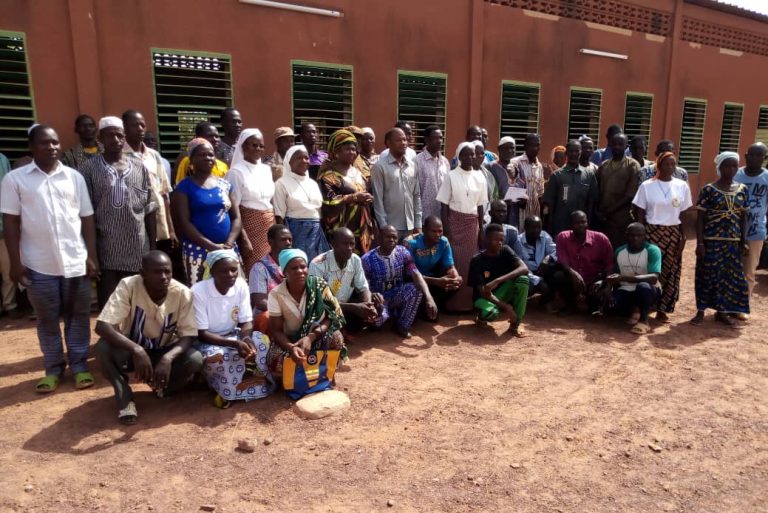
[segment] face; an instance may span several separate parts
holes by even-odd
[[[468,142],[477,141],[482,141],[482,132],[480,128],[478,127],[472,127],[468,130],[467,135],[467,140]]]
[[[301,175],[305,175],[309,167],[310,162],[308,153],[302,150],[298,150],[291,156],[290,164],[292,172]]]
[[[81,140],[86,141],[93,141],[96,137],[97,131],[97,127],[94,120],[90,117],[86,117],[81,120],[77,125],[75,130]]]
[[[263,157],[265,147],[263,138],[255,135],[246,139],[242,145],[243,156],[248,162],[254,163]]]
[[[107,127],[99,131],[99,139],[104,147],[105,151],[112,154],[121,152],[125,141],[125,134],[123,129],[118,127]]]
[[[464,147],[461,151],[459,155],[459,161],[462,168],[466,170],[473,168],[474,158],[474,148],[468,147]]]
[[[238,137],[242,129],[243,124],[241,116],[239,112],[235,110],[231,111],[227,111],[227,113],[222,121],[222,128],[225,134],[234,137]]]
[[[406,137],[408,145],[412,142],[413,133],[413,130],[410,124],[405,124],[402,129]]]
[[[439,221],[434,221],[430,224],[424,229],[425,241],[428,245],[433,245],[438,243],[443,234],[443,223]]]
[[[628,229],[626,235],[629,248],[633,250],[638,250],[642,248],[645,242],[645,229],[640,227],[634,228],[635,227]]]
[[[507,143],[498,147],[499,156],[500,160],[507,162],[513,158],[515,153],[516,148],[514,144],[510,143]]]
[[[485,160],[485,155],[483,146],[476,146],[474,149],[474,158],[473,163],[475,168],[479,168],[483,164]]]
[[[506,223],[507,215],[507,207],[505,203],[495,203],[491,205],[490,214],[492,222],[501,224]]]
[[[54,163],[60,154],[60,144],[58,136],[53,129],[49,128],[44,130],[36,130],[34,139],[29,143],[30,151],[35,162],[42,165],[49,165]]]
[[[566,148],[565,158],[568,164],[573,165],[578,164],[581,154],[582,149],[581,145],[569,144]]]
[[[390,153],[397,158],[403,157],[408,146],[407,137],[403,130],[395,129],[390,134],[387,143]]]
[[[237,261],[229,258],[226,258],[215,263],[211,269],[211,275],[218,289],[229,289],[234,286],[239,273],[239,265]]]
[[[305,286],[308,273],[308,267],[306,261],[301,258],[294,258],[286,265],[285,272],[286,281],[291,285],[303,287]]]
[[[218,145],[220,138],[218,131],[216,127],[212,125],[209,125],[200,136],[208,141],[213,147],[215,149]]]
[[[282,155],[286,154],[285,153],[294,143],[295,138],[291,136],[285,136],[278,138],[275,142],[277,151]]]
[[[335,234],[332,241],[332,248],[334,251],[335,256],[337,256],[339,260],[346,261],[350,258],[355,248],[355,238],[351,233],[341,232]]]
[[[566,162],[566,152],[558,151],[554,153],[553,163],[558,167],[558,168],[564,166]]]
[[[636,139],[632,141],[630,146],[630,150],[633,156],[637,158],[644,158],[647,154],[647,144],[645,141]]]
[[[135,114],[124,121],[124,126],[125,136],[128,141],[143,141],[146,131],[146,124],[142,114]]]
[[[370,133],[366,133],[362,135],[361,144],[361,149],[365,154],[369,154],[373,153],[375,146],[375,135]]]
[[[732,158],[726,160],[722,163],[719,168],[721,177],[727,180],[732,180],[738,170],[738,161]]]
[[[525,224],[525,232],[528,238],[533,240],[539,238],[542,230],[542,223],[539,221],[535,221],[533,222],[529,222]]]
[[[192,168],[196,171],[200,171],[206,173],[211,171],[215,163],[215,153],[212,146],[208,145],[199,145],[193,152],[190,158]]]
[[[660,177],[666,180],[671,178],[676,168],[677,164],[676,158],[672,156],[673,157],[668,157],[663,160],[659,171]]]
[[[435,130],[427,137],[425,146],[429,152],[433,153],[439,151],[442,146],[443,142],[443,134],[441,130]]]
[[[583,215],[577,216],[571,220],[572,222],[572,229],[575,234],[581,236],[585,235],[587,231],[588,226],[587,217]]]
[[[156,150],[158,146],[157,139],[153,133],[149,132],[146,132],[144,138],[144,142],[146,146],[152,149]]]
[[[531,139],[526,140],[525,145],[525,152],[529,159],[536,158],[540,150],[541,143],[539,138]]]
[[[357,146],[356,142],[351,142],[351,141],[336,148],[334,154],[334,158],[343,165],[350,166],[353,164],[358,154],[357,150]]]
[[[619,134],[614,136],[611,140],[610,146],[613,154],[614,159],[620,160],[624,156],[627,146],[627,139],[623,134]]]
[[[483,144],[487,146],[488,138],[488,131],[484,128],[482,128],[481,131],[481,140],[483,143]]]
[[[594,143],[590,140],[588,141],[583,141],[581,144],[581,156],[585,161],[589,161],[594,152]]]
[[[504,239],[505,237],[503,232],[493,231],[495,232],[488,233],[485,237],[485,244],[488,251],[493,254],[496,254],[500,252],[504,244]]]
[[[272,251],[278,253],[284,249],[292,248],[292,236],[290,230],[284,229],[286,230],[281,230],[275,234],[275,238],[269,240],[270,247]]]
[[[147,265],[141,272],[144,285],[148,292],[153,295],[166,295],[168,291],[170,282],[172,278],[172,266],[169,259],[165,259],[160,261],[154,261]]]
[[[312,124],[308,124],[303,127],[300,135],[302,142],[305,146],[314,146],[317,142],[317,131],[316,127]]]
[[[750,147],[746,155],[746,166],[752,169],[760,168],[765,160],[766,156],[766,151],[765,147],[758,146]]]
[[[393,228],[386,228],[380,230],[380,235],[382,239],[381,243],[381,247],[387,254],[393,250],[397,244],[398,240],[398,232]]]

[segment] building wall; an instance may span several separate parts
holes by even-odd
[[[768,57],[749,53],[739,54],[681,40],[681,20],[686,16],[751,32],[766,33],[766,23],[673,0],[633,0],[633,5],[667,12],[677,21],[668,37],[651,36],[636,30],[616,29],[566,17],[558,17],[500,4],[509,0],[397,0],[357,2],[350,0],[301,0],[301,4],[341,10],[345,17],[338,19],[247,5],[234,0],[133,0],[0,0],[0,30],[25,32],[38,120],[56,126],[65,145],[73,144],[72,121],[80,111],[99,116],[134,108],[143,112],[153,130],[156,124],[150,47],[231,54],[234,101],[249,126],[259,126],[268,134],[274,127],[292,124],[291,59],[353,65],[354,124],[372,126],[381,136],[397,116],[397,69],[447,73],[447,150],[451,154],[470,122],[487,126],[493,141],[498,139],[502,79],[541,83],[540,129],[546,151],[566,138],[570,86],[603,89],[601,132],[612,122],[623,122],[626,91],[654,93],[652,139],[679,138],[683,97],[707,98],[708,109],[702,155],[703,180],[715,175],[711,162],[718,148],[723,105],[726,100],[745,104],[740,151],[754,140],[759,105],[768,105]],[[626,62],[578,53],[582,47],[629,55]],[[557,0],[533,0],[538,7],[557,4]]]

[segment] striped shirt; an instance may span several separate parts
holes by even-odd
[[[159,205],[155,202],[149,173],[140,160],[124,155],[116,166],[109,165],[103,157],[87,160],[80,171],[84,176],[94,210],[97,236],[97,250],[101,269],[135,272],[141,271],[141,257],[149,251],[149,242],[145,224],[145,216],[157,210]]]

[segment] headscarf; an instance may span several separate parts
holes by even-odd
[[[283,176],[289,176],[287,175],[293,171],[290,164],[292,158],[297,151],[303,151],[309,155],[307,148],[302,144],[292,146],[287,150],[283,160]]]
[[[484,150],[485,150],[485,146],[481,140],[474,140],[476,141],[472,141],[472,143],[475,149],[476,149],[479,147],[480,147]]]
[[[475,146],[473,142],[465,142],[467,141],[460,143],[456,151],[455,158],[457,162],[457,166],[461,167],[460,166],[460,162],[459,157],[462,150],[466,148],[470,148],[472,151],[474,157],[474,150]]]
[[[332,159],[336,149],[343,144],[352,142],[357,143],[357,139],[353,132],[346,129],[341,129],[334,132],[329,138],[327,146],[327,151],[330,159]]]
[[[197,147],[204,145],[209,145],[213,150],[213,147],[209,141],[201,137],[196,137],[190,141],[187,145],[187,153],[190,158]]]
[[[582,143],[587,141],[592,142],[594,143],[593,139],[586,134],[582,134],[578,139],[579,142]]]
[[[372,128],[370,127],[363,127],[361,130],[362,134],[369,134],[374,136],[375,138],[375,134]]]
[[[40,126],[40,123],[36,123],[35,121],[27,130],[27,134],[28,136],[31,135],[32,131],[38,126]]]
[[[242,146],[247,139],[254,136],[259,137],[263,139],[263,134],[258,128],[250,128],[242,130],[235,145],[234,151],[230,166],[231,168],[240,163],[245,162]]]
[[[114,127],[124,129],[124,126],[121,118],[114,116],[107,116],[103,117],[99,120],[98,127],[98,131],[109,127]]]
[[[718,177],[720,176],[720,168],[723,162],[730,159],[735,159],[739,164],[740,158],[738,153],[729,151],[726,151],[721,153],[716,157],[714,161],[716,165],[716,169]]]
[[[226,259],[231,259],[239,263],[239,258],[236,252],[231,249],[223,249],[221,250],[217,250],[211,251],[207,254],[204,265],[205,269],[203,278],[206,279],[210,278],[211,274],[211,270],[214,265],[221,260]]]
[[[308,258],[306,254],[303,250],[296,248],[288,248],[282,250],[279,255],[278,260],[279,265],[282,272],[285,273],[286,267],[293,259],[298,258],[302,258],[308,264]]]
[[[498,144],[498,148],[506,144],[509,144],[516,145],[515,139],[513,137],[509,136],[505,136],[500,139],[500,140]]]
[[[553,147],[551,154],[551,158],[552,162],[554,162],[555,154],[559,152],[563,152],[564,153],[567,151],[565,147],[565,146],[560,145]]]
[[[660,175],[661,164],[662,164],[664,160],[670,157],[674,157],[676,155],[672,152],[664,152],[658,156],[655,162],[655,168],[656,172],[652,179],[658,179]]]

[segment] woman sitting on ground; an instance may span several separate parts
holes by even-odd
[[[264,397],[273,391],[272,382],[266,371],[266,356],[270,340],[252,328],[252,312],[250,307],[248,285],[239,275],[239,256],[232,250],[217,250],[208,253],[205,264],[211,276],[192,286],[194,308],[199,340],[197,347],[204,357],[203,372],[210,387],[217,392],[216,407],[227,408],[232,400],[249,400]]]
[[[295,248],[282,250],[279,256],[280,267],[285,277],[284,281],[270,292],[268,298],[268,306],[270,330],[273,342],[267,360],[269,369],[275,378],[282,376],[283,363],[286,357],[292,358],[296,363],[305,361],[309,351],[322,349],[341,350],[340,363],[346,359],[346,349],[341,331],[345,321],[339,304],[325,281],[315,276],[310,276],[308,270],[308,258],[304,251]]]
[[[274,224],[267,232],[267,239],[270,250],[262,259],[254,264],[249,275],[249,282],[251,305],[253,309],[254,323],[254,329],[269,335],[269,320],[267,303],[269,293],[285,280],[279,265],[279,256],[281,251],[292,247],[292,236],[288,228],[281,224]]]

